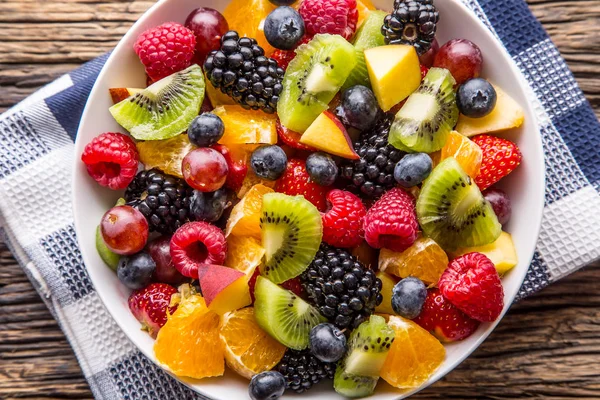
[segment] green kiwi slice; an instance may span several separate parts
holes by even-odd
[[[384,318],[373,314],[369,320],[362,323],[350,336],[347,353],[342,360],[338,363],[334,379],[334,389],[341,395],[352,398],[369,396],[373,393],[379,379],[379,375],[395,337],[395,331],[388,326]]]
[[[380,10],[372,10],[369,14],[355,35],[353,42],[357,57],[357,64],[348,77],[342,88],[345,89],[357,85],[362,85],[370,88],[371,86],[367,68],[365,60],[364,51],[376,47],[385,45],[384,37],[381,32],[381,28],[388,13]]]
[[[120,258],[120,256],[109,249],[105,243],[101,233],[100,226],[98,226],[96,230],[96,240],[95,240],[97,252],[106,265],[110,267],[114,271],[116,271]]]
[[[315,326],[327,320],[320,315],[317,309],[300,298],[292,292],[280,287],[260,275],[256,280],[254,311],[256,320],[259,326],[282,344],[291,349],[300,350],[307,348],[309,344],[309,337],[311,329]]]
[[[296,56],[290,63],[286,71],[283,81],[283,90],[280,96],[277,110],[281,123],[290,130],[303,133],[321,113],[328,109],[328,105],[356,65],[356,53],[353,46],[339,35],[318,34],[308,43],[299,47],[296,51]]]
[[[307,268],[317,253],[321,242],[323,229],[321,216],[317,208],[302,196],[290,196],[279,193],[267,193],[263,198],[260,221],[262,236],[262,244],[265,251],[265,262],[260,268],[261,274],[277,284],[282,283],[299,275]]]
[[[431,68],[418,90],[411,95],[397,114],[390,130],[389,143],[398,149],[407,152],[421,152],[430,153],[440,150],[445,144],[449,134],[458,121],[459,112],[456,102],[456,95],[454,88],[456,82],[448,70],[439,68]]]
[[[423,184],[416,206],[418,221],[425,234],[434,240],[446,250],[455,250],[456,248],[480,246],[494,242],[501,234],[502,228],[490,204],[482,195],[478,187],[454,158],[447,158],[437,166]]]
[[[129,131],[136,140],[161,140],[173,137],[186,130],[191,122],[199,113],[205,95],[205,83],[202,71],[198,65],[194,64],[193,66],[164,78],[138,93],[113,106],[109,109],[115,120],[122,126]]]

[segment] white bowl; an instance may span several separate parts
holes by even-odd
[[[105,306],[128,337],[150,360],[156,362],[153,351],[153,340],[141,330],[138,322],[129,311],[127,304],[129,290],[120,284],[115,274],[102,262],[95,249],[95,229],[105,211],[114,205],[119,193],[102,188],[89,177],[80,157],[85,145],[98,135],[107,131],[125,132],[113,119],[108,110],[111,105],[108,89],[114,87],[145,87],[145,77],[143,68],[133,50],[133,44],[137,36],[147,29],[169,21],[183,22],[190,11],[202,5],[222,10],[228,2],[217,0],[162,0],[146,12],[129,31],[117,46],[101,72],[88,100],[81,122],[76,142],[76,153],[74,169],[73,193],[75,225],[83,258],[92,281]],[[525,123],[521,128],[501,135],[517,142],[523,154],[523,164],[503,182],[503,187],[511,196],[513,208],[512,222],[505,228],[513,236],[520,262],[503,280],[505,295],[505,313],[513,301],[523,281],[533,255],[541,222],[544,199],[544,168],[542,142],[532,106],[528,102],[526,84],[517,68],[503,47],[469,9],[458,0],[440,0],[436,3],[442,17],[437,36],[441,44],[453,38],[467,38],[477,43],[483,52],[485,64],[482,76],[499,85],[524,107],[526,115]],[[497,325],[499,320],[491,324],[482,324],[479,330],[467,340],[446,346],[447,354],[445,362],[429,380],[418,389],[408,392],[402,392],[391,387],[381,380],[372,399],[385,400],[404,398],[430,385],[452,370],[478,347]],[[180,380],[199,393],[218,399],[247,399],[247,381],[229,373],[224,377],[199,381]],[[330,386],[321,384],[303,396],[326,400],[341,399]],[[375,5],[389,8],[392,0],[374,0]]]

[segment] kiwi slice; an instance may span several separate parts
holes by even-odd
[[[96,232],[96,248],[99,255],[106,265],[110,267],[114,271],[116,271],[120,258],[120,256],[109,249],[105,243],[101,233],[100,226],[98,226]]]
[[[411,95],[397,114],[390,130],[389,143],[400,150],[408,152],[421,152],[430,153],[440,150],[445,144],[449,134],[458,121],[459,112],[456,102],[456,95],[454,88],[456,82],[448,70],[439,68],[431,68],[418,90]]]
[[[356,65],[356,53],[353,46],[339,35],[318,34],[308,43],[299,47],[296,51],[296,56],[290,63],[286,71],[283,81],[283,90],[280,96],[277,110],[281,123],[290,130],[303,133],[321,113],[328,109],[328,104],[332,100]]]
[[[380,373],[395,337],[395,331],[388,326],[384,318],[373,314],[369,320],[362,323],[350,336],[347,353],[343,359],[338,363],[334,379],[334,389],[341,395],[352,398],[369,396],[373,393],[379,379]]]
[[[381,28],[388,13],[380,10],[372,10],[369,14],[355,35],[353,42],[357,57],[357,64],[348,77],[342,88],[345,89],[357,85],[361,85],[371,88],[370,80],[365,60],[364,51],[368,49],[385,45],[384,37],[381,32]]]
[[[129,131],[136,140],[159,140],[171,138],[186,130],[191,122],[199,113],[205,95],[205,83],[202,71],[198,65],[194,64],[193,66],[164,78],[138,93],[116,104],[109,109],[115,120],[122,126]]]
[[[486,245],[495,241],[501,234],[502,228],[490,204],[482,195],[478,187],[455,159],[451,157],[444,160],[434,169],[423,185],[416,206],[418,221],[425,234],[434,240],[446,250],[450,251],[460,247],[470,247]]]
[[[260,268],[261,274],[277,284],[282,283],[299,275],[310,265],[318,250],[321,242],[323,229],[321,216],[317,208],[302,196],[290,196],[279,193],[268,193],[263,196],[263,200],[260,219],[262,235],[262,244],[265,251],[265,261]]]
[[[259,326],[286,347],[297,350],[303,350],[309,346],[309,337],[311,329],[315,326],[327,320],[320,315],[317,309],[300,298],[292,292],[280,287],[260,275],[256,282],[254,296],[255,294],[254,312],[256,320]]]

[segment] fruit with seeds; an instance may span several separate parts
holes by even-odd
[[[227,247],[225,238],[221,230],[216,227],[205,222],[189,222],[178,229],[171,239],[170,250],[173,262],[176,269],[183,275],[194,279],[198,279],[200,271],[210,265],[222,265],[225,260]]]
[[[327,200],[330,205],[330,209],[322,215],[323,227],[323,241],[328,244],[336,247],[347,248],[352,248],[358,246],[363,242],[364,232],[363,226],[364,218],[367,212],[366,208],[360,199],[352,193],[336,189],[333,189],[327,195]]]
[[[255,174],[260,178],[274,181],[280,178],[286,170],[287,164],[287,156],[281,147],[274,145],[268,145],[257,148],[253,153],[250,160],[250,164]]]
[[[128,299],[128,305],[130,310],[136,319],[142,324],[143,330],[146,330],[152,337],[156,337],[159,331],[167,321],[168,316],[173,314],[177,308],[177,305],[172,306],[172,296],[178,292],[174,287],[163,283],[153,283],[142,289],[132,292]]]
[[[248,154],[254,147],[254,145],[249,145],[231,146],[236,151],[232,151],[228,146],[218,144],[211,147],[221,153],[227,162],[228,169],[228,173],[225,186],[235,191],[240,190],[247,175],[248,171]]]
[[[457,84],[462,84],[470,79],[479,77],[482,69],[483,61],[482,53],[478,46],[469,40],[463,39],[453,39],[442,46],[436,55],[433,66],[439,68],[443,68],[449,70],[456,81]]]
[[[264,31],[267,41],[275,48],[283,50],[291,50],[295,48],[301,40],[305,32],[305,27],[304,22],[298,11],[291,7],[283,6],[275,9],[267,16],[264,22]]]
[[[140,289],[148,285],[151,281],[156,268],[156,264],[149,254],[144,252],[140,252],[130,256],[121,257],[117,269],[117,275],[121,283],[130,289]]]
[[[154,272],[153,280],[163,283],[176,284],[180,283],[186,279],[184,278],[174,266],[170,253],[170,237],[166,236],[162,236],[153,240],[148,244],[147,249],[148,253],[156,263],[156,268]]]
[[[364,322],[355,330],[351,333],[348,344],[348,351],[343,360],[338,363],[334,380],[334,388],[338,394],[348,397],[364,397],[372,394],[376,386],[387,357],[394,342],[396,334],[386,323],[384,318],[380,316],[371,316],[369,320]]]
[[[258,325],[285,346],[299,351],[308,347],[311,328],[326,321],[315,308],[291,292],[281,288],[265,277],[259,276],[256,281],[255,292],[255,315]]]
[[[196,42],[194,60],[197,64],[202,64],[210,52],[219,48],[221,37],[230,29],[226,19],[221,13],[214,9],[206,7],[201,7],[192,11],[186,19],[185,26],[195,34]]]
[[[507,193],[502,190],[494,188],[491,188],[484,191],[483,194],[485,199],[490,202],[495,213],[498,218],[499,222],[503,225],[507,224],[510,220],[512,213],[512,207],[510,198]]]
[[[346,337],[343,332],[333,325],[328,323],[322,323],[311,329],[310,336],[310,352],[323,362],[337,362],[343,357],[346,351]]]
[[[161,140],[157,140],[141,141],[136,143],[140,158],[146,170],[158,169],[165,173],[179,178],[183,178],[181,167],[184,157],[197,147],[190,142],[187,134],[181,134],[169,139]]]
[[[253,237],[259,240],[262,238],[260,224],[261,209],[263,201],[263,196],[267,193],[273,192],[273,189],[260,184],[256,184],[244,196],[240,202],[234,206],[226,227],[226,236],[234,235],[237,236],[248,236]]]
[[[280,96],[277,110],[282,124],[290,130],[301,133],[305,131],[323,111],[327,110],[329,103],[334,97],[356,64],[355,48],[340,36],[334,35],[321,34],[316,36],[308,43],[299,47],[296,51],[297,55],[290,63],[286,71],[283,83],[283,91]]]
[[[518,264],[518,258],[513,240],[511,235],[505,232],[502,232],[498,239],[493,243],[483,246],[459,249],[451,254],[455,258],[467,254],[475,252],[483,254],[491,260],[500,275],[504,275]]]
[[[364,131],[371,128],[377,121],[380,112],[377,101],[373,92],[365,86],[359,85],[352,86],[342,92],[341,103],[336,109],[336,115],[347,128],[354,128],[360,131]]]
[[[144,89],[134,88],[110,88],[109,93],[113,102],[113,104],[116,104],[142,91]]]
[[[423,186],[416,205],[417,215],[420,225],[426,235],[433,239],[445,249],[451,250],[460,247],[469,247],[485,245],[494,242],[499,236],[501,232],[501,226],[490,204],[483,197],[479,189],[454,158],[448,158],[440,163],[434,170]]]
[[[480,174],[476,177],[475,181],[481,190],[484,190],[496,183],[509,174],[520,165],[522,159],[522,155],[517,145],[511,141],[494,136],[484,135],[480,135],[473,138],[473,142],[482,149],[482,164]]]
[[[187,131],[188,136],[191,143],[199,147],[208,147],[217,143],[223,136],[225,129],[224,123],[219,116],[211,113],[205,113],[193,119]]]
[[[479,78],[475,78],[469,80],[460,86],[457,92],[457,103],[460,113],[471,118],[481,118],[490,114],[495,107],[497,100],[497,95],[493,86],[486,80]]]
[[[246,275],[242,272],[229,268],[218,265],[207,265],[198,269],[198,278],[203,297],[206,301],[206,305],[215,313],[222,315],[228,312],[246,307],[252,303],[247,282]]]
[[[420,279],[413,277],[409,277],[404,279],[403,279],[394,286],[392,294],[391,303],[393,309],[395,313],[407,319],[414,319],[420,314],[427,295],[427,289],[424,283]]]
[[[394,171],[394,178],[400,185],[406,188],[410,188],[419,185],[428,177],[432,170],[432,161],[430,156],[425,153],[414,153],[405,155],[396,165]]]
[[[148,237],[149,232],[148,223],[144,215],[134,208],[126,205],[114,207],[105,213],[101,220],[100,226],[102,238],[108,249],[114,253],[121,255],[129,255],[134,254],[140,251],[145,247]]]
[[[224,105],[213,110],[213,114],[219,116],[225,125],[225,134],[218,142],[227,146],[245,144],[277,144],[276,117],[259,111],[251,110],[246,110],[240,106],[232,106]]]
[[[119,263],[120,257],[119,255],[111,251],[107,246],[102,236],[100,225],[96,228],[96,240],[95,238],[96,249],[99,255],[106,265],[110,267],[114,271],[116,271]]]
[[[299,275],[308,267],[316,253],[322,238],[323,228],[320,214],[316,207],[300,196],[293,197],[277,193],[267,193],[263,197],[260,222],[262,233],[262,244],[265,250],[265,263],[261,267],[261,274],[276,283],[281,283]]]
[[[307,349],[300,351],[288,349],[285,354],[281,362],[274,368],[284,376],[286,383],[286,389],[299,393],[305,392],[324,379],[333,379],[335,371],[335,363],[326,363],[319,360]]]
[[[198,221],[215,222],[219,220],[223,214],[226,208],[230,207],[231,203],[230,199],[231,195],[230,191],[225,188],[222,188],[214,192],[203,192],[195,190],[190,199],[190,213],[193,220]]]
[[[306,160],[306,169],[311,179],[321,186],[332,186],[338,175],[338,168],[332,157],[327,154],[319,152],[316,152],[309,155]]]
[[[385,43],[395,45],[401,44],[413,46],[419,55],[425,54],[430,49],[435,36],[439,19],[439,13],[431,0],[417,0],[415,1],[395,1],[392,13],[385,18],[384,23],[381,30],[385,37]]]
[[[286,194],[292,196],[300,195],[317,207],[319,211],[325,212],[327,208],[326,195],[328,189],[312,181],[306,169],[305,161],[293,158],[289,160],[287,169],[284,174],[277,182],[275,189],[277,192]]]
[[[385,272],[379,271],[376,275],[378,279],[380,279],[382,283],[382,287],[381,292],[383,299],[380,305],[376,307],[375,312],[377,313],[393,315],[395,314],[391,301],[394,287],[399,282],[398,278]]]
[[[219,152],[211,148],[199,148],[192,151],[185,156],[182,162],[182,170],[185,181],[193,188],[202,192],[213,192],[218,190],[224,185],[228,175],[228,165],[223,155]]]
[[[358,159],[359,157],[356,153],[353,148],[352,142],[345,127],[335,115],[329,111],[325,111],[316,118],[316,119],[307,129],[302,135],[300,139],[300,143],[326,152],[335,155],[348,159]]]
[[[456,131],[451,131],[445,145],[441,150],[438,162],[447,158],[453,157],[460,165],[463,169],[471,178],[476,179],[480,172],[483,157],[483,153],[480,147],[470,139]]]
[[[455,125],[458,118],[458,109],[456,105],[456,96],[453,88],[455,81],[448,70],[436,68],[431,68],[417,91],[412,94],[396,115],[395,120],[391,128],[389,140],[390,144],[403,151],[431,153],[441,149],[447,141],[448,135]]]
[[[201,69],[198,65],[193,66],[162,79],[142,91],[115,105],[109,109],[111,114],[118,123],[130,132],[133,137],[138,140],[158,140],[171,138],[186,130],[192,121],[198,114],[204,98],[205,86],[203,74]]]
[[[269,371],[267,372],[263,372],[252,377],[249,387],[249,395],[252,400],[275,400],[282,396],[286,387],[285,379],[281,373],[274,371]]]
[[[349,40],[356,30],[358,18],[357,4],[356,0],[303,0],[298,11],[306,23],[306,33],[311,36],[322,34],[341,35],[344,39]]]

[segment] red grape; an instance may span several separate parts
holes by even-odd
[[[211,148],[198,148],[187,154],[182,163],[182,171],[185,181],[193,188],[202,192],[213,192],[221,188],[224,184],[227,178],[228,172],[228,167],[225,157],[219,152]]]
[[[196,52],[194,61],[199,64],[203,64],[207,56],[211,51],[216,50],[220,47],[220,39],[229,29],[228,23],[223,15],[215,9],[205,7],[201,7],[191,12],[184,23],[186,27],[194,32],[196,36]]]
[[[504,225],[509,222],[512,214],[512,210],[511,201],[508,195],[504,191],[497,189],[492,188],[492,189],[485,190],[483,194],[486,200],[490,202],[495,213],[501,225]]]
[[[429,68],[433,67],[434,60],[440,48],[439,44],[436,38],[432,43],[431,47],[427,52],[420,56],[419,55],[420,64],[421,64]]]
[[[472,78],[479,77],[482,69],[483,61],[483,57],[480,48],[470,41],[465,39],[453,39],[441,47],[434,60],[434,67],[444,68],[449,70],[457,82],[457,84],[461,84]]]
[[[147,220],[140,211],[129,206],[117,206],[106,212],[102,218],[100,226],[103,239],[109,249],[115,253],[121,255],[132,255],[142,250],[146,244],[149,233],[149,228]]]
[[[162,283],[177,284],[182,282],[185,278],[174,267],[170,253],[170,237],[163,236],[151,241],[148,245],[147,250],[150,255],[156,264],[156,268],[153,277],[155,281]]]

